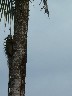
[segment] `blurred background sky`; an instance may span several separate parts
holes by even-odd
[[[32,6],[31,2],[30,5],[30,15],[29,19],[28,38],[28,59],[27,66],[26,85],[26,96],[72,96],[72,0],[48,0],[49,9],[50,13],[50,17],[48,18],[47,14],[44,14],[44,10],[40,11],[40,7],[41,8],[43,4],[42,3],[39,7],[40,0],[37,0],[32,3],[36,6]],[[8,71],[7,60],[4,52],[3,45],[4,39],[9,33],[9,32],[8,28],[6,28],[6,32],[4,32],[4,21],[2,18],[2,22],[0,24],[0,63],[0,96],[8,96],[7,90],[8,78]],[[9,25],[7,25],[8,26],[9,28]],[[13,28],[12,29],[13,31]]]

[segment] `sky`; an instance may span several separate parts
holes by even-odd
[[[36,6],[32,6],[31,2],[30,5],[30,15],[29,19],[28,38],[28,58],[27,65],[26,84],[26,96],[72,96],[72,31],[72,9],[72,0],[48,0],[49,9],[50,15],[49,19],[47,15],[48,14],[44,14],[44,10],[40,11],[41,6],[42,8],[42,3],[40,6],[38,5],[40,2],[41,1],[37,0],[32,3]],[[7,96],[8,92],[7,94],[8,73],[8,70],[7,61],[6,57],[4,53],[3,44],[5,36],[9,33],[8,28],[6,28],[6,32],[4,34],[3,29],[4,31],[3,23],[4,25],[3,19],[2,22],[0,24],[0,42],[1,40],[0,47],[0,96]]]

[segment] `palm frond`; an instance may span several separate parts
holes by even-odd
[[[3,16],[3,14],[6,19],[6,22],[7,20],[9,24],[9,20],[12,19],[13,20],[14,13],[15,7],[15,0],[0,0],[0,12],[1,16],[0,21]],[[9,17],[9,15],[10,15],[10,16]]]

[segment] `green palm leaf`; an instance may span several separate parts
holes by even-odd
[[[13,20],[14,13],[15,7],[15,0],[0,0],[0,10],[1,16],[0,21],[4,14],[6,21],[8,21],[9,24],[9,20],[12,19]]]

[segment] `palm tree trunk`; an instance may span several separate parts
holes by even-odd
[[[9,66],[10,64],[9,69],[9,96],[25,96],[25,83],[26,71],[27,55],[27,38],[28,24],[29,8],[29,0],[15,0],[15,8],[14,23],[14,40],[15,42],[13,47],[14,51],[13,55],[10,60],[11,65],[10,63]]]

